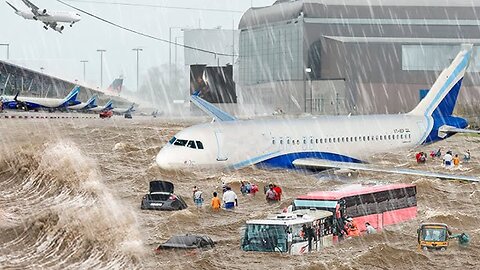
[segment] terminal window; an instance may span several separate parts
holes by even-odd
[[[450,64],[461,49],[460,45],[402,45],[402,70],[411,71],[441,71],[449,66]],[[468,71],[473,72],[480,72],[480,60],[479,56],[476,52],[477,48],[475,47],[473,56]]]

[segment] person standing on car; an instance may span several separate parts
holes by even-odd
[[[233,209],[236,207],[238,207],[238,203],[237,196],[234,191],[231,190],[231,187],[227,186],[226,189],[226,190],[223,195],[223,200],[225,208],[226,209]]]

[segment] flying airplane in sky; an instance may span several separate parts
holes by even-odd
[[[50,98],[28,97],[21,97],[17,92],[16,96],[2,96],[5,108],[16,109],[30,110],[35,109],[49,109],[53,110],[56,109],[65,108],[69,106],[80,104],[80,101],[76,100],[80,90],[80,86],[75,86],[71,91],[64,99]]]
[[[31,11],[21,10],[18,9],[10,3],[6,2],[9,6],[13,8],[16,14],[26,19],[31,20],[37,20],[43,22],[45,28],[47,31],[49,27],[60,33],[64,30],[64,25],[60,25],[59,23],[69,23],[72,28],[73,24],[81,20],[81,16],[77,13],[73,12],[59,11],[47,11],[47,9],[39,8],[31,2],[27,0],[21,0]]]
[[[449,66],[439,76],[428,93],[410,113],[392,115],[322,116],[300,119],[239,120],[195,95],[191,96],[192,101],[204,111],[215,118],[215,122],[191,126],[179,132],[161,149],[156,158],[156,163],[163,169],[200,168],[218,168],[237,169],[253,165],[270,168],[303,169],[321,169],[338,168],[434,177],[445,179],[457,179],[478,182],[480,178],[407,169],[389,168],[367,163],[368,159],[377,153],[389,153],[403,149],[408,149],[442,140],[458,133],[480,133],[479,131],[465,129],[468,124],[465,119],[452,115],[463,78],[472,54],[472,45],[464,45],[461,51]]]
[[[95,113],[99,113],[101,112],[113,110],[113,102],[114,101],[110,100],[103,106],[99,106],[92,108],[88,109],[88,111],[95,112]]]
[[[97,95],[93,95],[87,102],[83,103],[83,102],[79,104],[67,107],[68,110],[86,110],[97,107],[96,101],[97,97]]]

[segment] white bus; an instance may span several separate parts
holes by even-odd
[[[333,245],[333,233],[332,226],[333,216],[332,212],[312,209],[313,210],[298,210],[288,213],[283,213],[268,217],[266,219],[250,220],[246,222],[246,226],[241,245],[243,251],[272,252],[279,252],[298,255],[314,251],[318,251],[325,247]]]

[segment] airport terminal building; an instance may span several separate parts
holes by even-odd
[[[236,79],[239,101],[257,113],[279,110],[289,113],[333,114],[364,113],[393,113],[410,111],[418,102],[421,89],[428,89],[441,71],[448,66],[458,52],[462,43],[480,44],[480,3],[464,0],[453,1],[443,0],[394,0],[278,0],[270,7],[252,8],[245,13],[240,22],[239,55]],[[473,100],[480,100],[480,58],[475,51],[469,70],[464,80],[459,102],[467,106]]]

